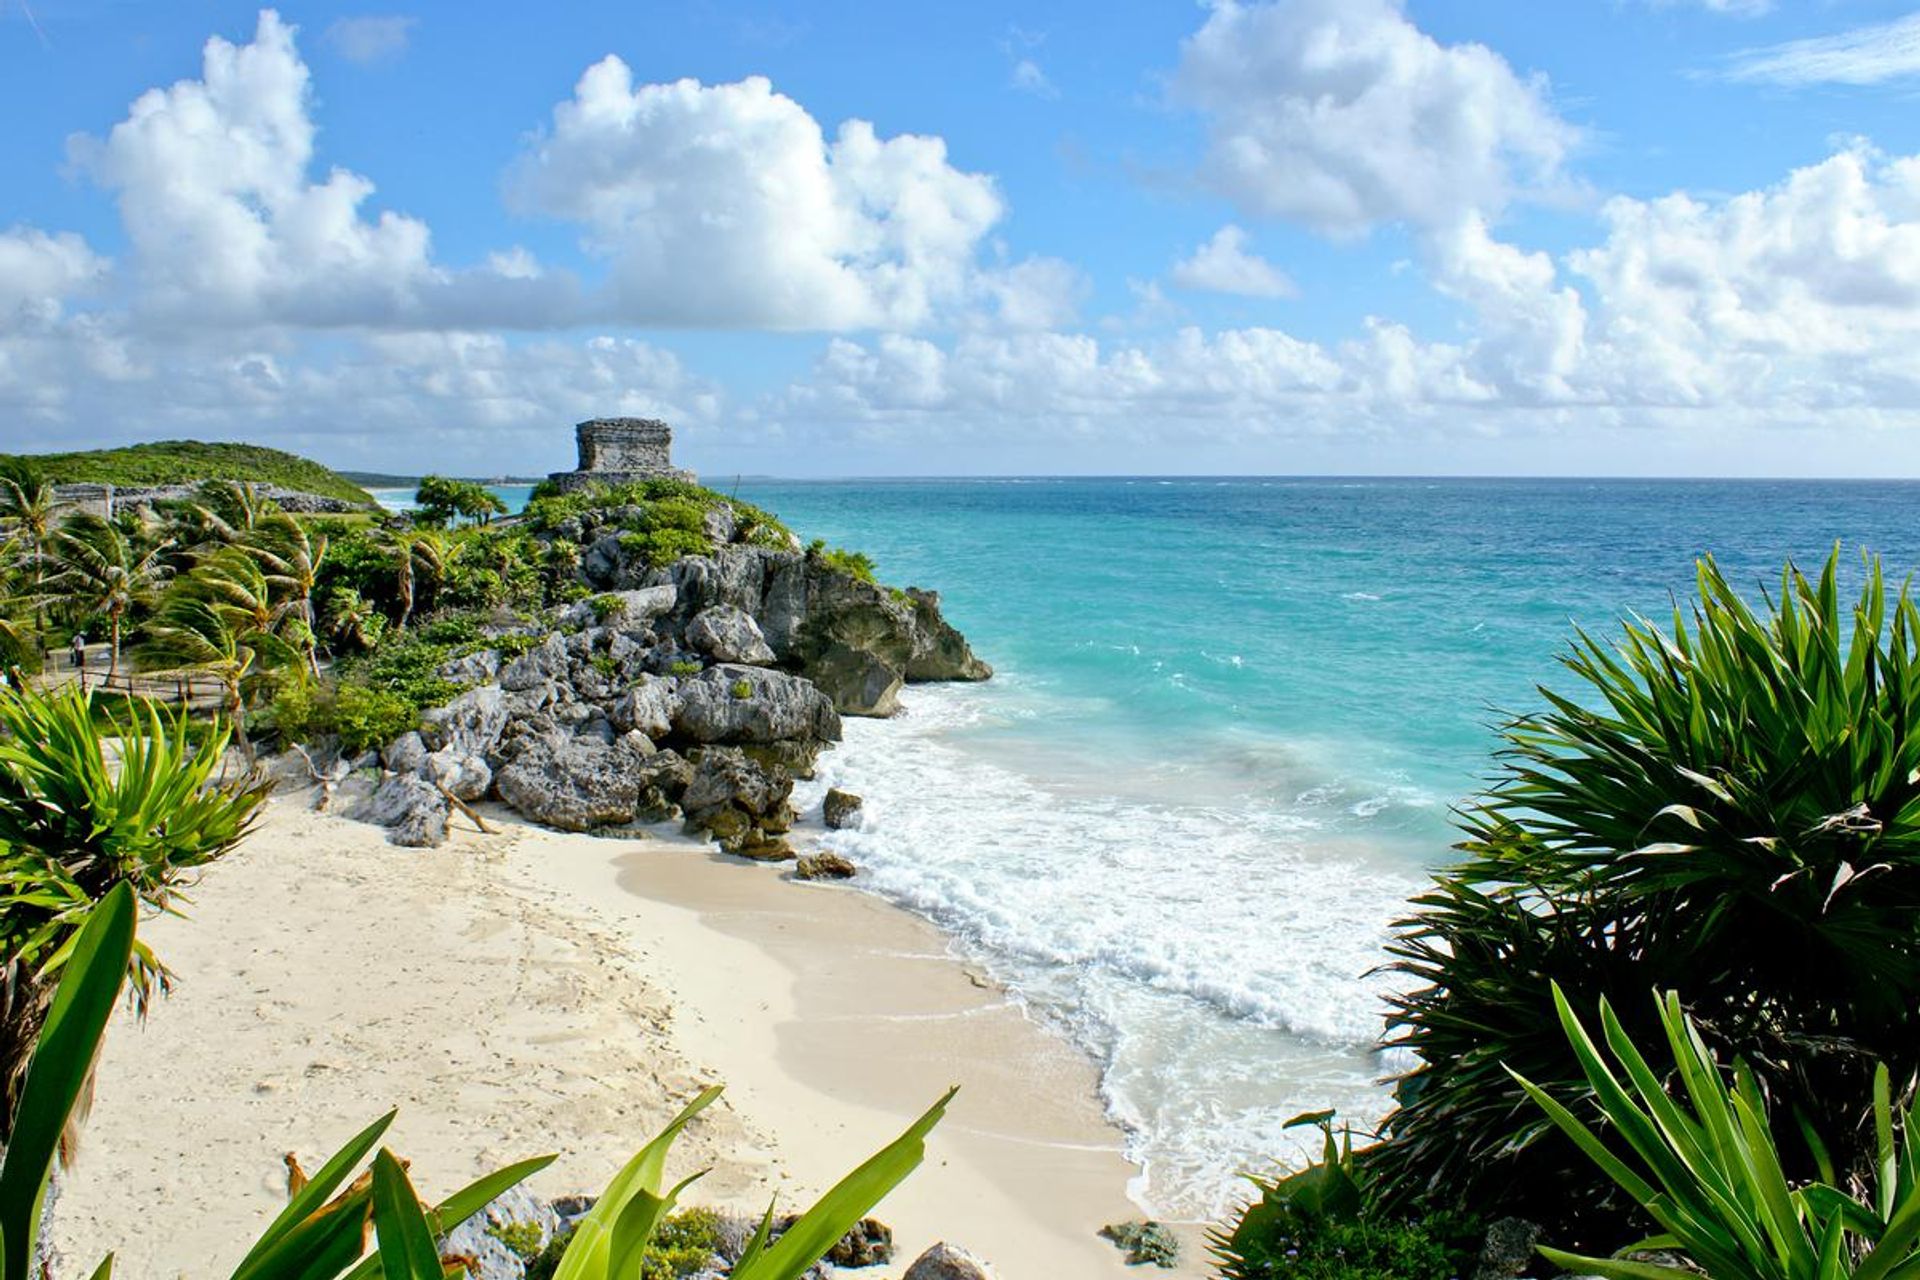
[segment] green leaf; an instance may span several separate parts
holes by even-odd
[[[385,1147],[374,1158],[372,1187],[374,1211],[373,1216],[383,1274],[389,1280],[442,1280],[442,1269],[427,1218],[404,1168]]]
[[[125,883],[114,885],[91,911],[78,934],[33,1051],[19,1098],[11,1142],[0,1171],[0,1275],[25,1278],[33,1255],[44,1191],[62,1132],[92,1068],[93,1058],[123,983],[134,944],[134,906],[132,890]]]
[[[318,1210],[350,1176],[377,1144],[397,1115],[397,1111],[389,1111],[360,1132],[328,1160],[289,1201],[287,1205],[259,1238],[234,1273],[233,1280],[261,1280],[264,1274],[256,1270],[256,1264],[303,1221]]]
[[[796,1280],[852,1228],[923,1160],[925,1136],[939,1123],[958,1088],[948,1092],[898,1138],[844,1178],[748,1266],[736,1265],[732,1280]]]

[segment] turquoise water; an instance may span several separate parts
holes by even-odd
[[[1135,1194],[1155,1214],[1205,1216],[1233,1195],[1235,1173],[1289,1157],[1288,1117],[1329,1104],[1364,1122],[1386,1109],[1380,1078],[1396,1066],[1374,1050],[1387,978],[1372,975],[1390,922],[1450,845],[1449,808],[1485,777],[1498,710],[1534,707],[1576,620],[1600,629],[1629,609],[1660,616],[1691,586],[1694,558],[1711,549],[1738,584],[1773,584],[1786,557],[1816,564],[1836,541],[1878,549],[1898,575],[1920,565],[1920,484],[1269,479],[744,482],[739,495],[776,511],[800,533],[869,552],[886,581],[930,586],[999,676],[987,685],[913,688],[898,720],[853,722],[810,791],[843,784],[867,797],[865,827],[824,836],[863,866],[863,884],[942,923],[965,950],[1102,1062],[1104,1099],[1145,1167]]]

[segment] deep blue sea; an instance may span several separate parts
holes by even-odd
[[[854,721],[819,779],[866,796],[866,827],[828,836],[864,867],[863,884],[944,924],[965,950],[1102,1061],[1106,1102],[1146,1167],[1135,1193],[1155,1212],[1175,1217],[1214,1213],[1235,1190],[1235,1175],[1295,1150],[1285,1119],[1330,1104],[1364,1123],[1385,1110],[1379,995],[1391,979],[1371,976],[1389,923],[1450,847],[1449,808],[1486,778],[1500,712],[1538,706],[1537,684],[1573,690],[1557,663],[1576,622],[1604,632],[1628,610],[1664,618],[1707,551],[1753,592],[1776,588],[1784,560],[1816,566],[1838,541],[1856,579],[1860,547],[1880,552],[1896,579],[1920,567],[1920,483],[1142,478],[740,483],[738,495],[772,509],[803,535],[868,552],[886,582],[938,588],[950,617],[999,672],[987,685],[913,688],[894,722]]]

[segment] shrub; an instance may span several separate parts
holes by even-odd
[[[1663,1080],[1635,1045],[1606,1001],[1600,1007],[1606,1054],[1583,1027],[1557,985],[1552,992],[1560,1023],[1613,1134],[1632,1151],[1622,1158],[1590,1127],[1525,1078],[1515,1078],[1550,1118],[1665,1231],[1656,1247],[1677,1250],[1694,1265],[1679,1267],[1583,1257],[1544,1247],[1541,1251],[1554,1264],[1584,1273],[1649,1280],[1705,1275],[1712,1280],[1830,1280],[1911,1275],[1920,1272],[1920,1151],[1915,1150],[1908,1108],[1891,1105],[1887,1068],[1877,1065],[1872,1090],[1874,1157],[1860,1197],[1834,1185],[1835,1169],[1813,1129],[1802,1130],[1822,1173],[1819,1180],[1790,1186],[1765,1101],[1751,1069],[1736,1061],[1729,1086],[1695,1024],[1683,1013],[1678,995],[1669,991],[1654,1003],[1676,1066],[1676,1097],[1669,1097]]]
[[[683,659],[672,662],[667,670],[670,675],[685,677],[697,675],[704,669],[702,663],[696,660]]]
[[[621,611],[625,603],[618,595],[607,593],[590,597],[587,603],[597,622],[603,623],[610,617]]]
[[[317,681],[295,678],[281,681],[267,710],[267,720],[284,745],[306,743],[334,731],[335,709],[333,690]]]
[[[403,734],[420,726],[420,708],[407,698],[394,692],[348,684],[339,687],[334,702],[331,727],[340,737],[342,749],[349,754],[356,754],[381,747]]]
[[[1401,1082],[1389,1140],[1366,1157],[1374,1177],[1403,1206],[1441,1188],[1475,1205],[1574,1230],[1573,1211],[1609,1200],[1610,1185],[1548,1124],[1507,1071],[1517,1071],[1577,1116],[1590,1114],[1592,1085],[1557,1027],[1540,1016],[1554,982],[1587,1007],[1609,998],[1634,1039],[1660,1034],[1643,992],[1676,989],[1710,1042],[1747,1059],[1763,1092],[1828,1135],[1839,1167],[1858,1173],[1872,1165],[1874,1137],[1856,1109],[1876,1060],[1909,1082],[1920,1060],[1920,680],[1920,615],[1905,591],[1890,597],[1873,562],[1855,603],[1841,604],[1835,552],[1815,582],[1788,566],[1777,602],[1756,614],[1707,559],[1698,567],[1699,599],[1674,615],[1670,632],[1635,619],[1614,648],[1581,633],[1564,664],[1582,686],[1581,700],[1543,691],[1549,707],[1509,724],[1496,781],[1463,815],[1465,861],[1443,873],[1391,945],[1407,993],[1392,1014],[1398,1044],[1417,1053],[1420,1065]]]
[[[1350,1130],[1335,1136],[1332,1111],[1298,1116],[1285,1127],[1313,1124],[1323,1131],[1322,1159],[1297,1172],[1274,1180],[1251,1178],[1259,1196],[1242,1210],[1233,1227],[1210,1233],[1211,1247],[1226,1280],[1427,1280],[1469,1275],[1482,1237],[1476,1218],[1448,1208],[1404,1218],[1380,1203],[1364,1162],[1352,1148]]]
[[[869,584],[876,582],[876,571],[874,563],[865,553],[838,548],[828,548],[823,540],[816,540],[808,546],[808,555],[831,570],[843,573]]]
[[[753,687],[750,681],[743,679],[738,679],[729,687],[732,698],[739,700],[749,700],[753,694]]]
[[[435,645],[459,646],[477,642],[480,638],[480,624],[478,618],[471,614],[449,614],[435,617],[419,628],[417,634],[420,641]]]
[[[704,533],[671,527],[643,531],[631,531],[620,534],[619,543],[625,552],[643,559],[652,567],[659,568],[670,564],[684,556],[709,555],[712,551],[711,543]]]

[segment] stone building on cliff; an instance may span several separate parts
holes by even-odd
[[[692,472],[674,467],[671,456],[671,427],[662,420],[634,418],[603,418],[577,423],[578,469],[550,474],[550,480],[566,491],[590,484],[616,485],[657,478],[671,478],[693,482],[696,478]]]

